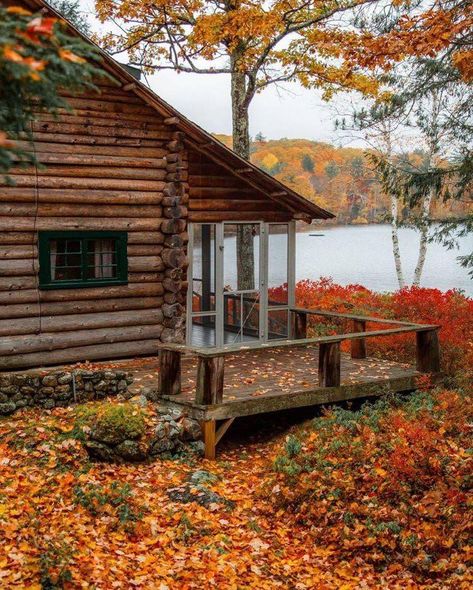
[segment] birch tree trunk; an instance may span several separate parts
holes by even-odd
[[[422,203],[422,219],[421,223],[419,248],[417,264],[414,273],[413,286],[419,286],[421,279],[426,257],[428,234],[428,221],[433,194],[432,190],[424,199]]]
[[[238,70],[239,53],[235,51],[231,57],[231,67],[232,71],[231,78],[232,121],[233,139],[233,148],[236,153],[248,161],[250,157],[249,114],[248,109],[246,75]],[[255,289],[254,235],[252,224],[237,224],[237,284],[239,290],[246,290]]]
[[[393,252],[398,283],[401,290],[405,285],[399,244],[398,225],[398,199],[395,195],[391,194],[391,232]]]

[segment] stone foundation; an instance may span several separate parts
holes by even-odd
[[[6,373],[0,374],[0,415],[8,415],[23,407],[32,406],[39,406],[47,409],[99,399],[120,394],[124,397],[128,397],[128,387],[133,381],[131,374],[123,371],[111,370],[90,370],[80,369],[70,370],[56,370],[47,372],[38,370],[18,373]]]

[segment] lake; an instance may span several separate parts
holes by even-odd
[[[326,228],[319,226],[310,230],[297,233],[296,246],[296,280],[330,277],[337,283],[344,285],[356,282],[376,291],[392,291],[398,288],[392,251],[390,225],[377,225],[341,226]],[[429,244],[420,286],[437,288],[443,291],[454,288],[463,290],[468,296],[473,296],[473,282],[468,275],[467,270],[460,266],[456,260],[457,256],[471,251],[473,239],[469,236],[461,240],[459,250],[448,250],[438,244]],[[419,234],[414,230],[403,228],[399,230],[400,246],[406,284],[410,284],[417,261]],[[323,234],[313,238],[310,234]]]

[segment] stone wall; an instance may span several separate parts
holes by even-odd
[[[8,415],[23,407],[30,406],[38,406],[48,409],[56,407],[85,402],[119,394],[128,398],[128,387],[133,381],[131,374],[116,370],[87,370],[83,369],[71,370],[57,370],[51,371],[35,371],[8,373],[0,373],[0,415]]]

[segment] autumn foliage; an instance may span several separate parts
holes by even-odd
[[[473,529],[471,514],[471,455],[468,450],[471,444],[471,421],[473,416],[468,397],[451,391],[440,390],[433,393],[421,392],[411,398],[379,401],[356,412],[335,408],[316,420],[304,431],[289,437],[274,463],[275,479],[268,483],[273,505],[278,508],[278,518],[288,518],[309,530],[315,545],[324,544],[336,561],[368,563],[383,573],[386,579],[394,575],[400,580],[430,584],[442,580],[438,587],[467,588],[466,575],[471,552],[469,542]]]
[[[444,292],[437,289],[417,287],[408,287],[393,293],[377,293],[359,285],[342,286],[334,283],[331,279],[323,278],[317,281],[305,280],[296,283],[296,302],[299,307],[327,310],[428,324],[441,325],[439,336],[440,341],[442,369],[450,376],[456,375],[458,379],[467,379],[473,377],[473,300],[455,289]],[[415,338],[411,335],[395,335],[387,337],[368,339],[369,354],[413,364],[415,357]],[[320,334],[351,332],[351,327],[349,321],[326,320],[320,317],[311,318],[309,329],[313,335]],[[368,322],[367,330],[390,326]],[[288,288],[284,286],[271,291],[271,298],[279,299],[278,291]]]

